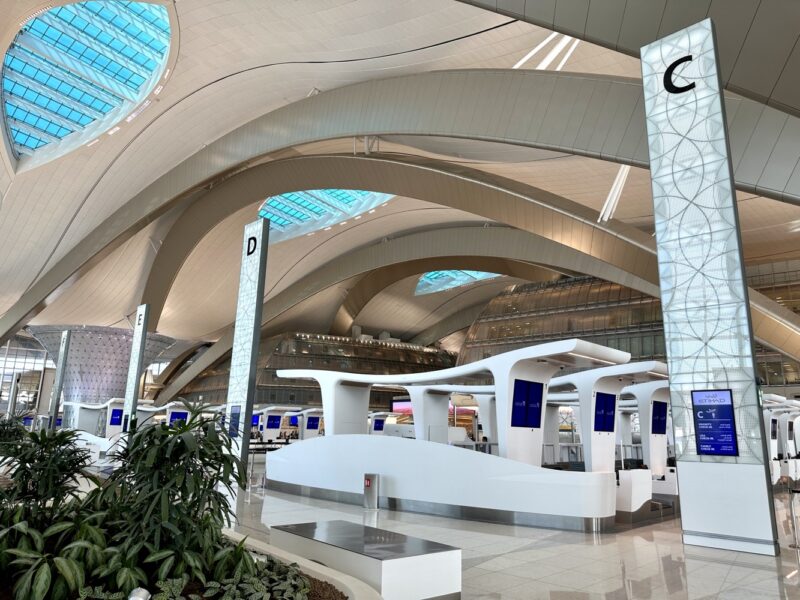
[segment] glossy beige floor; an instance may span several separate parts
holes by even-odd
[[[344,519],[449,544],[463,549],[463,600],[545,599],[554,600],[769,599],[800,599],[800,557],[789,548],[790,530],[785,493],[775,497],[779,528],[783,547],[779,558],[685,546],[681,542],[679,521],[672,521],[614,534],[593,535],[551,530],[497,525],[383,510],[377,513],[354,506],[278,493],[253,491],[244,497],[239,510],[240,532],[268,542],[270,525],[337,519]]]

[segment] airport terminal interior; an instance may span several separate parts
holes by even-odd
[[[0,600],[146,599],[305,600],[605,600],[800,599],[800,407],[800,2],[784,0],[0,0],[0,542]]]

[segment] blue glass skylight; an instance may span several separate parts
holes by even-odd
[[[2,80],[2,103],[7,132],[17,155],[28,155],[103,120],[105,130],[124,117],[150,93],[163,71],[169,51],[170,37],[169,18],[165,6],[122,0],[92,0],[84,2],[56,7],[29,20],[18,33],[3,59]]]
[[[415,295],[424,295],[469,285],[479,281],[495,278],[500,276],[499,274],[479,271],[465,270],[443,270],[429,272],[422,275],[419,280],[415,291]]]
[[[393,195],[359,190],[321,189],[281,194],[268,198],[259,208],[259,217],[270,219],[270,242],[277,242],[335,225],[374,209],[391,199]]]

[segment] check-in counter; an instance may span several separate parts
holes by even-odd
[[[652,483],[653,493],[656,494],[676,496],[678,495],[678,487],[677,472],[675,467],[667,467],[663,476],[663,480],[657,477],[653,479]]]
[[[634,513],[652,500],[653,487],[652,472],[648,469],[633,469],[631,470],[621,470],[618,472],[619,478],[616,493],[616,506],[617,512],[623,512]]]

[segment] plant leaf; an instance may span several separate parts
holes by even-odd
[[[51,583],[51,572],[50,565],[45,562],[40,565],[40,566],[36,573],[31,590],[31,595],[34,600],[44,600],[47,598]]]

